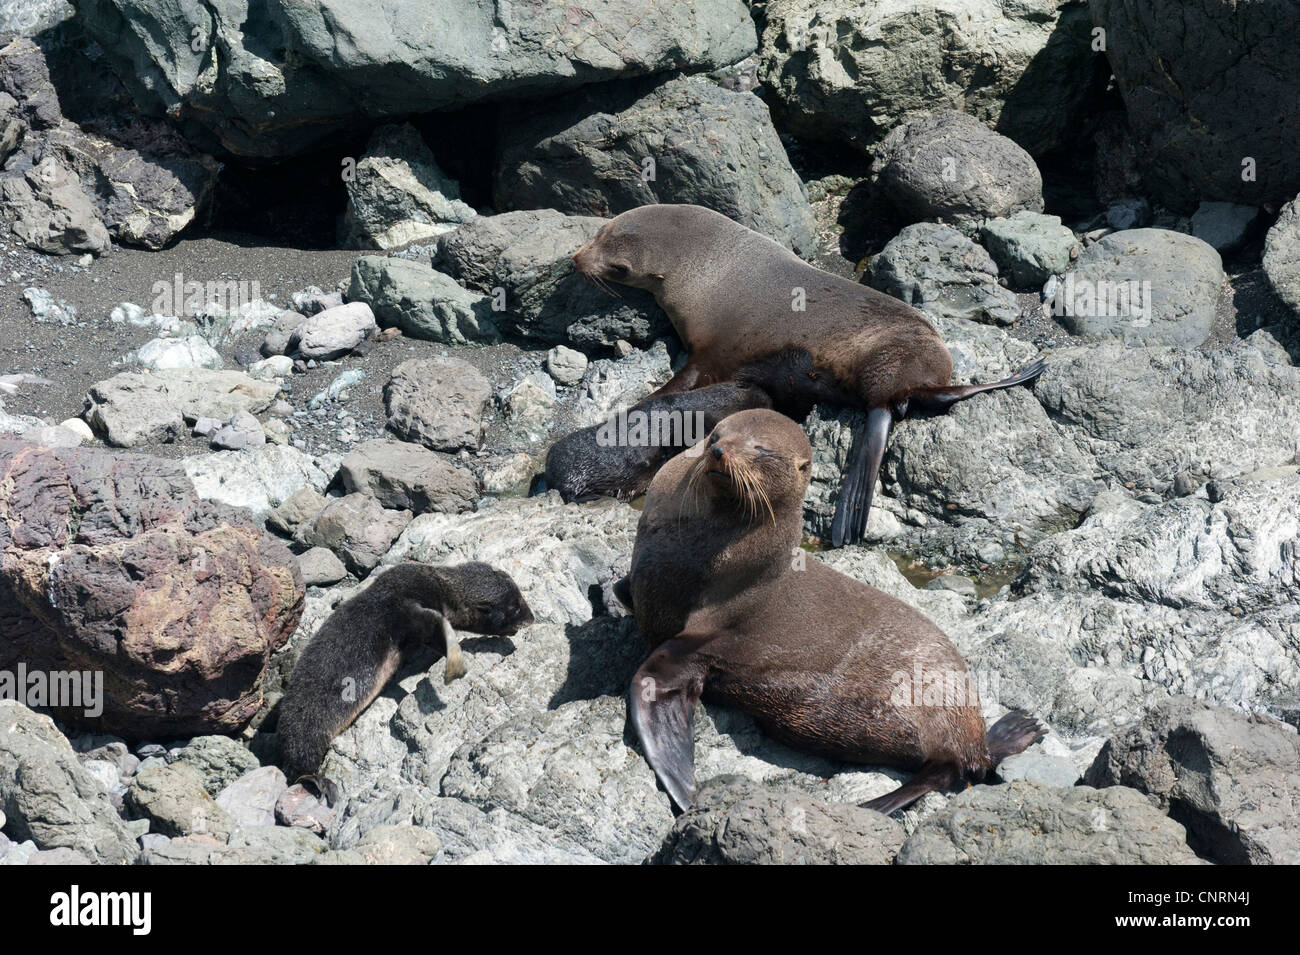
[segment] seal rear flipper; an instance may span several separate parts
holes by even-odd
[[[836,547],[859,542],[864,538],[875,486],[893,421],[892,411],[887,408],[875,408],[868,411],[865,429],[855,435],[849,468],[845,474],[832,524],[832,545]]]
[[[934,414],[944,414],[953,404],[981,393],[1032,384],[1042,375],[1045,369],[1045,359],[1040,358],[1007,378],[988,384],[976,384],[925,389],[913,392],[907,397],[906,406],[910,415],[918,412]]]
[[[688,649],[680,640],[671,640],[659,647],[646,661],[634,676],[630,690],[630,714],[646,758],[664,788],[680,810],[685,811],[694,804],[696,793],[693,732],[694,711],[703,689],[704,679],[694,665]]]
[[[634,612],[631,588],[630,574],[621,578],[613,584],[612,589],[614,595],[623,605],[630,612]]]
[[[1044,728],[1037,720],[1018,710],[1012,710],[996,721],[987,734],[987,744],[992,766],[996,768],[1007,757],[1017,754],[1044,738],[1046,732]]]
[[[910,805],[926,793],[951,788],[961,780],[962,774],[958,765],[951,761],[926,763],[920,770],[898,789],[863,804],[862,808],[872,809],[887,815]]]

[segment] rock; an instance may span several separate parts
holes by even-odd
[[[29,667],[103,674],[102,714],[92,717],[75,708],[57,710],[61,718],[132,738],[238,731],[261,706],[260,675],[272,652],[286,641],[300,618],[303,591],[294,559],[287,549],[245,514],[198,500],[179,465],[151,457],[123,455],[90,448],[50,449],[12,441],[0,444],[0,544],[0,630],[7,638],[0,650],[0,669],[22,659]]]
[[[273,510],[301,489],[309,488],[321,493],[329,483],[337,467],[338,458],[330,455],[319,458],[310,456],[291,446],[268,444],[241,451],[206,453],[182,459],[182,464],[199,498],[248,510],[256,521],[265,521]]]
[[[1294,313],[1300,314],[1300,197],[1283,206],[1275,223],[1267,233],[1262,263],[1263,268],[1275,293]]]
[[[581,3],[567,8],[541,8],[501,19],[490,2],[411,9],[399,0],[381,0],[363,7],[338,0],[284,10],[283,14],[249,22],[243,8],[175,8],[162,0],[88,0],[78,8],[80,21],[144,113],[156,115],[169,108],[180,117],[190,138],[245,158],[278,159],[315,148],[334,136],[373,125],[375,121],[460,107],[473,102],[515,95],[549,95],[590,82],[676,70],[708,70],[740,60],[753,51],[757,41],[747,7],[738,0],[706,0],[688,7],[659,1],[653,7]],[[214,73],[188,51],[194,35],[207,37],[212,48],[222,50],[222,69]],[[274,91],[251,97],[251,88]]]
[[[976,785],[954,796],[945,809],[922,824],[901,847],[896,864],[1037,864],[1047,859],[1056,864],[1133,864],[1154,865],[1193,864],[1199,861],[1187,845],[1183,826],[1164,816],[1143,795],[1131,789],[1048,788],[1021,781],[999,786]]]
[[[385,507],[421,514],[430,511],[456,512],[472,509],[478,494],[473,474],[456,467],[446,458],[417,445],[389,440],[363,442],[345,457],[338,474],[346,490],[371,495]]]
[[[1245,714],[1179,696],[1150,711],[1140,722],[1109,739],[1085,777],[1092,786],[1130,786],[1157,799],[1162,809],[1187,827],[1187,841],[1201,856],[1220,864],[1296,864],[1300,859],[1300,828],[1295,811],[1300,800],[1300,739],[1294,727],[1265,717]]]
[[[647,291],[622,287],[614,298],[575,273],[570,257],[598,231],[606,220],[591,216],[566,216],[551,209],[482,216],[439,238],[433,258],[434,267],[452,276],[464,287],[493,297],[496,324],[501,330],[544,345],[565,344],[584,350],[611,349],[620,338],[642,347],[670,330],[670,322]]]
[[[193,737],[176,755],[174,765],[182,764],[193,767],[198,773],[204,790],[214,798],[224,787],[259,767],[257,759],[248,749],[229,737],[210,735]]]
[[[211,436],[210,446],[216,450],[240,450],[266,445],[266,435],[258,419],[247,412],[240,412],[231,418]]]
[[[134,354],[136,362],[150,371],[200,368],[218,370],[223,367],[223,359],[202,336],[190,336],[183,339],[154,339],[139,348]]]
[[[1289,7],[1278,11],[1224,0],[1208,0],[1191,10],[1177,0],[1162,0],[1138,6],[1116,0],[1099,0],[1089,5],[1094,23],[1111,38],[1107,56],[1124,100],[1129,124],[1138,137],[1138,156],[1146,183],[1165,206],[1188,213],[1203,199],[1258,205],[1288,200],[1300,191],[1300,173],[1290,160],[1300,148],[1294,105],[1300,92],[1300,55],[1287,39],[1300,29],[1300,10]]]
[[[225,845],[205,834],[177,838],[144,853],[142,863],[150,865],[186,864],[221,865],[305,865],[326,861],[329,855],[327,846],[320,838],[305,829],[259,825],[239,828]]]
[[[288,536],[293,536],[300,525],[311,522],[329,502],[314,486],[304,486],[295,490],[280,502],[267,517],[267,524],[270,528]]]
[[[1072,252],[1079,250],[1073,232],[1062,225],[1059,217],[1023,211],[1006,218],[992,219],[985,223],[980,237],[1012,287],[1038,290],[1051,276],[1061,274],[1069,268]]]
[[[303,828],[318,835],[324,835],[333,821],[336,813],[299,783],[289,787],[278,797],[274,810],[277,824],[284,826]]]
[[[301,526],[297,534],[298,543],[311,547],[327,547],[341,558],[348,569],[359,577],[365,577],[376,565],[413,517],[409,510],[386,510],[372,497],[365,494],[353,493],[331,501],[310,525]]]
[[[24,36],[34,36],[39,33],[52,28],[75,15],[75,9],[65,0],[0,0],[0,32],[15,32]]]
[[[482,417],[491,393],[487,380],[468,362],[454,358],[410,359],[397,366],[383,392],[388,428],[404,440],[418,442],[434,450],[448,451],[478,447],[483,431]]]
[[[267,409],[279,393],[279,385],[255,380],[242,372],[201,369],[170,369],[152,374],[132,372],[121,373],[93,386],[87,396],[83,416],[92,429],[110,445],[127,448],[157,442],[169,443],[182,435],[184,422],[203,416],[227,420],[242,411],[255,414]]]
[[[1191,218],[1192,234],[1222,254],[1235,251],[1243,245],[1251,229],[1260,217],[1260,209],[1254,206],[1223,202],[1202,202]]]
[[[958,223],[978,223],[982,219],[1006,217],[1021,211],[1039,212],[1043,211],[1042,178],[1032,158],[1012,140],[993,132],[973,116],[945,109],[895,129],[878,147],[872,170],[885,196],[911,222],[934,219]]]
[[[79,176],[50,156],[26,170],[22,178],[12,177],[0,178],[0,205],[4,210],[5,217],[12,220],[11,230],[29,247],[45,253],[60,255],[86,253],[99,255],[109,250],[111,241],[107,230],[84,191]]]
[[[398,327],[405,336],[450,344],[493,343],[500,340],[490,297],[464,288],[449,276],[432,268],[428,263],[386,256],[362,256],[353,266],[348,294],[351,301],[368,303],[382,327]]]
[[[1005,782],[1023,780],[1044,786],[1065,788],[1074,786],[1079,780],[1081,774],[1070,760],[1060,756],[1053,756],[1040,752],[1028,751],[1008,757],[998,767],[998,775]]]
[[[580,382],[588,367],[588,360],[585,354],[558,344],[546,353],[545,368],[558,385],[573,386]]]
[[[864,151],[895,127],[947,107],[974,115],[1037,156],[1071,141],[1079,115],[1107,79],[1104,59],[1093,50],[1088,11],[1083,5],[1055,0],[1036,0],[1008,5],[989,0],[937,0],[923,4],[892,2],[850,7],[818,0],[773,0],[765,7],[759,74],[780,128],[810,139],[840,141]]]
[[[344,579],[347,575],[347,569],[334,553],[325,547],[312,547],[298,557],[299,565],[305,586],[328,586]]]
[[[1194,349],[1208,337],[1216,315],[1217,304],[1225,278],[1219,253],[1199,239],[1162,229],[1140,229],[1111,233],[1082,252],[1074,270],[1066,274],[1050,309],[1074,334],[1120,338],[1133,343],[1170,344]]]
[[[349,203],[340,226],[340,243],[345,247],[364,249],[394,249],[417,242],[425,242],[474,217],[474,209],[461,201],[459,185],[443,173],[418,131],[409,123],[380,126],[372,133],[363,156],[350,176],[344,178]]]
[[[375,317],[370,307],[363,302],[353,302],[348,304],[325,310],[305,320],[290,338],[289,348],[305,359],[321,361],[337,358],[350,352],[377,328]]]
[[[441,843],[437,836],[427,830],[410,825],[398,826],[387,825],[376,827],[368,831],[357,846],[357,850],[363,855],[367,864],[378,865],[427,865],[438,853]]]
[[[205,834],[221,840],[227,839],[233,827],[233,821],[205,790],[198,771],[187,763],[146,767],[133,779],[127,798],[128,808],[139,818],[149,820],[152,829],[170,837]]]
[[[314,285],[308,288],[292,294],[291,299],[294,310],[304,316],[311,317],[326,309],[340,306],[344,304],[343,294],[339,291],[326,292]]]
[[[525,376],[501,393],[500,401],[508,431],[507,435],[501,440],[508,446],[534,446],[543,441],[550,431],[558,400],[554,380],[543,371],[535,371]]]
[[[290,350],[291,344],[298,330],[307,319],[297,311],[284,311],[279,313],[273,321],[271,330],[267,333],[259,350],[262,355],[268,358],[286,355]]]
[[[248,374],[257,380],[271,381],[289,376],[292,372],[293,360],[287,356],[280,354],[257,361],[248,366]]]
[[[103,864],[131,863],[138,853],[135,842],[112,807],[108,795],[80,765],[71,746],[49,717],[36,714],[14,700],[0,700],[0,804],[7,833],[20,842],[31,839],[39,849],[67,848],[81,853],[93,862]]]
[[[83,441],[93,440],[94,436],[88,425],[81,418],[69,418],[59,423],[59,427],[69,431],[75,434]]]
[[[275,807],[280,797],[288,788],[284,774],[277,766],[264,766],[250,772],[225,787],[216,797],[216,804],[226,812],[234,827],[243,829],[275,825]]]
[[[365,372],[357,368],[352,368],[342,373],[332,380],[326,388],[319,392],[309,401],[308,406],[309,410],[317,410],[328,403],[342,401],[348,397],[348,390],[365,379]]]
[[[854,805],[825,802],[796,791],[751,786],[705,787],[695,807],[678,817],[663,845],[649,860],[652,864],[811,865],[827,864],[888,865],[906,838],[902,826],[886,815]]]
[[[1012,325],[1020,318],[1020,308],[1013,293],[997,284],[998,269],[988,253],[950,226],[932,223],[917,223],[902,230],[870,263],[864,276],[868,284],[934,316],[962,318],[991,324]]]
[[[23,290],[23,298],[28,304],[34,319],[39,323],[66,325],[77,324],[77,314],[75,306],[61,299],[56,300],[48,290],[35,287],[30,287]]]
[[[649,395],[672,376],[672,367],[664,340],[659,340],[648,350],[633,350],[619,359],[598,359],[590,362],[589,369],[579,387],[579,397],[573,408],[573,427],[578,428],[602,423],[620,407],[630,407]]]
[[[709,207],[809,258],[817,252],[816,222],[799,179],[791,166],[763,101],[749,92],[731,92],[699,76],[677,76],[666,81],[656,78],[629,84],[591,87],[549,103],[545,112],[521,105],[504,118],[505,140],[494,183],[494,202],[500,209],[555,209],[568,214],[612,216],[639,206],[656,203],[684,203]]]

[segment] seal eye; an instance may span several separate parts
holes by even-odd
[[[764,447],[759,445],[755,445],[755,450],[761,455],[766,456],[770,456],[774,454],[774,452]]]
[[[608,266],[611,276],[619,278],[626,277],[629,273],[629,269],[626,265],[619,263],[613,263]]]

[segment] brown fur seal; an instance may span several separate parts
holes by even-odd
[[[483,563],[473,562],[439,567],[416,563],[400,564],[383,573],[364,590],[342,603],[322,625],[300,656],[279,709],[277,732],[283,769],[290,781],[315,774],[333,739],[356,719],[414,652],[429,644],[443,651],[446,659],[444,678],[448,684],[467,671],[454,631],[467,630],[483,634],[510,635],[533,622],[533,614],[510,576]]]
[[[705,437],[724,417],[741,410],[770,407],[771,401],[763,391],[728,382],[691,391],[646,399],[601,424],[575,431],[554,444],[548,452],[545,467],[545,489],[558,489],[566,502],[590,500],[603,495],[627,500],[645,491],[655,472],[666,460]]]
[[[952,358],[939,335],[919,311],[874,289],[814,268],[774,241],[708,209],[691,205],[649,205],[625,212],[608,222],[572,257],[576,270],[599,284],[611,281],[651,291],[691,353],[689,362],[655,395],[670,394],[732,379],[760,386],[772,397],[774,408],[800,420],[819,401],[866,411],[866,432],[858,434],[831,527],[834,546],[862,540],[880,464],[893,423],[915,413],[943,413],[955,403],[981,392],[1032,383],[1044,371],[1041,360],[996,384],[951,386]]]
[[[916,772],[902,787],[866,805],[889,814],[930,791],[985,778],[1003,759],[1042,737],[1037,722],[1019,713],[1007,714],[986,733],[976,692],[961,656],[935,624],[901,601],[835,571],[800,550],[803,497],[808,485],[812,449],[798,425],[774,411],[753,409],[724,419],[709,437],[702,455],[678,455],[663,467],[652,482],[639,523],[630,572],[615,588],[620,599],[628,603],[652,652],[632,681],[630,710],[647,758],[678,807],[687,808],[694,802],[693,713],[699,698],[752,713],[770,734],[795,748],[850,762],[891,765]]]

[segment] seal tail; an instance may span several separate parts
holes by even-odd
[[[1041,358],[1006,378],[995,383],[953,386],[925,389],[912,393],[907,400],[907,412],[909,416],[918,412],[933,414],[944,414],[956,403],[981,393],[1032,384],[1042,375],[1045,369],[1045,360]]]
[[[1031,745],[1043,739],[1046,734],[1044,727],[1034,718],[1018,710],[1012,710],[996,721],[987,734],[987,744],[990,760],[990,768],[995,769],[1004,759],[1022,752]]]
[[[866,428],[854,436],[850,467],[845,475],[832,523],[832,545],[836,547],[861,541],[864,537],[875,486],[893,421],[892,412],[887,408],[875,408],[868,411]]]

